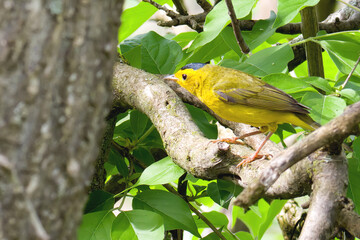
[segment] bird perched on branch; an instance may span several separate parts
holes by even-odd
[[[271,135],[277,130],[278,124],[284,123],[288,123],[299,126],[305,129],[314,130],[320,126],[309,115],[309,108],[301,104],[288,94],[277,88],[270,85],[258,78],[238,70],[214,65],[198,63],[193,63],[185,66],[173,75],[165,77],[165,79],[176,81],[181,86],[197,97],[220,117],[231,121],[248,124],[255,127],[259,127],[259,131],[251,132],[235,138],[220,139],[216,141],[223,141],[232,143],[236,143],[236,139],[242,139],[249,136],[261,133],[267,133],[266,138],[252,156],[246,158],[237,165],[240,166],[245,163],[248,163],[258,158],[259,152]]]

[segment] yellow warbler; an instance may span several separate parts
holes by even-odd
[[[321,126],[309,116],[309,108],[299,103],[292,97],[276,87],[270,85],[258,78],[238,70],[214,65],[198,63],[193,63],[185,66],[173,75],[166,77],[166,79],[174,80],[180,85],[198,98],[218,115],[227,120],[248,124],[261,129],[255,132],[249,133],[234,139],[221,139],[220,141],[234,142],[238,139],[260,133],[269,133],[264,141],[252,156],[242,161],[238,166],[252,161],[257,158],[259,151],[270,137],[272,133],[276,131],[278,124],[285,123],[293,124],[309,130],[313,130]]]

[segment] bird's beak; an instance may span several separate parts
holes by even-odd
[[[172,75],[168,75],[163,78],[166,80],[168,80],[175,81],[175,82],[179,80],[177,77],[176,78],[174,74]]]

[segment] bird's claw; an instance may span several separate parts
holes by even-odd
[[[245,145],[244,144],[242,141],[236,141],[239,140],[239,137],[233,137],[231,138],[223,138],[215,140],[210,141],[213,143],[222,142],[230,143],[235,144]]]
[[[271,159],[269,158],[273,156],[270,154],[261,155],[259,154],[253,154],[252,156],[248,157],[244,157],[244,159],[238,164],[237,164],[236,168],[240,168],[239,167],[254,161],[257,160]]]

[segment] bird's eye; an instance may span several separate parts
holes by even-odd
[[[183,81],[184,80],[188,79],[187,78],[187,75],[186,74],[182,74]]]

